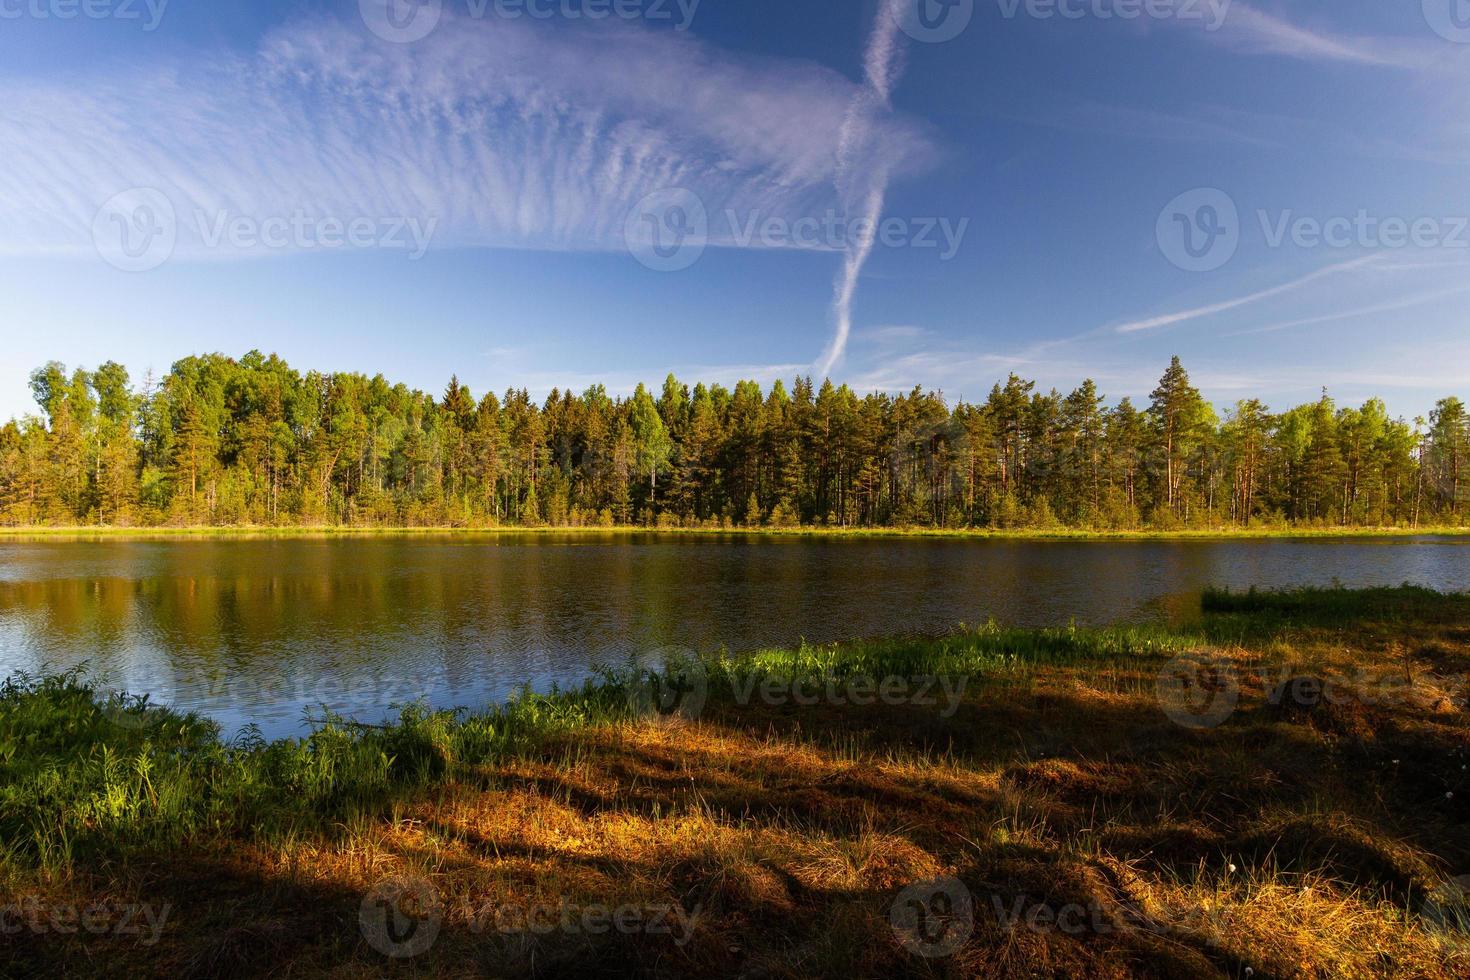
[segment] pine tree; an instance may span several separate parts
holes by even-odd
[[[1181,486],[1187,473],[1189,457],[1197,445],[1206,406],[1198,390],[1192,386],[1178,356],[1174,356],[1159,385],[1151,395],[1149,414],[1154,427],[1164,471],[1164,501],[1168,508],[1177,514],[1182,510]]]

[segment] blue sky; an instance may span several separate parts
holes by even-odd
[[[31,411],[25,376],[53,357],[73,365],[120,359],[140,375],[192,352],[274,350],[301,368],[365,370],[437,392],[453,372],[475,390],[603,384],[618,392],[673,371],[688,380],[772,379],[825,370],[863,390],[927,386],[975,399],[1011,370],[1065,390],[1090,375],[1110,397],[1144,397],[1174,352],[1217,404],[1256,394],[1278,407],[1313,398],[1325,384],[1340,401],[1382,395],[1394,413],[1413,418],[1470,378],[1470,3],[1465,0],[1150,0],[891,0],[618,0],[630,17],[588,18],[613,0],[524,0],[545,16],[507,17],[506,0],[429,0],[423,9],[381,8],[410,0],[167,0],[7,0],[0,0],[0,418]],[[855,222],[873,217],[888,231],[869,247]]]

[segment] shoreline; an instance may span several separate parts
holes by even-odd
[[[292,539],[412,537],[461,539],[560,535],[615,538],[652,537],[721,537],[847,539],[875,538],[999,541],[1162,541],[1451,538],[1470,537],[1470,527],[1432,527],[1258,528],[1152,530],[1025,529],[826,528],[820,527],[780,528],[663,528],[632,526],[604,527],[570,526],[433,527],[275,526],[240,525],[236,526],[96,527],[0,527],[0,541],[135,539],[239,539],[262,538]]]

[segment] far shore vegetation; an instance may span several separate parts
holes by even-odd
[[[326,525],[249,526],[36,526],[0,527],[0,540],[125,540],[293,538],[374,538],[407,537],[486,538],[500,536],[604,536],[614,538],[657,536],[717,537],[722,536],[833,539],[899,538],[1017,541],[1129,541],[1291,539],[1410,538],[1470,536],[1470,527],[1322,527],[1300,526],[1153,529],[1018,528],[842,527],[803,526],[783,527],[571,526],[542,526],[431,527]]]
[[[1308,404],[1275,411],[1256,399],[1241,399],[1220,417],[1175,357],[1145,405],[1108,400],[1091,379],[1065,394],[1012,375],[979,401],[949,401],[942,392],[866,393],[800,376],[791,383],[687,384],[670,375],[656,391],[641,385],[628,397],[613,397],[600,384],[535,400],[525,389],[476,396],[455,377],[436,395],[358,373],[300,373],[275,356],[252,351],[238,359],[215,354],[182,358],[164,376],[135,379],[115,361],[90,370],[49,363],[31,374],[38,413],[0,426],[0,527],[643,528],[694,530],[895,530],[1063,533],[1291,532],[1389,528],[1415,530],[1464,528],[1470,521],[1470,414],[1457,397],[1442,398],[1425,419],[1392,418],[1382,400],[1340,406],[1327,394]]]
[[[0,969],[26,976],[889,976],[1466,977],[1470,964],[1470,728],[1466,717],[1470,596],[1411,588],[1205,594],[1199,615],[1175,624],[1021,630],[988,623],[939,636],[695,657],[657,667],[617,667],[579,689],[530,694],[480,713],[408,706],[386,726],[320,716],[310,734],[276,743],[92,685],[86,674],[10,678],[0,689],[0,910],[11,910]],[[678,935],[617,928],[527,928],[517,909],[676,910]],[[884,679],[935,680],[931,699],[871,696]],[[824,689],[857,696],[808,700],[741,693]],[[113,930],[121,910],[143,908],[136,932]],[[99,928],[72,928],[81,908]]]

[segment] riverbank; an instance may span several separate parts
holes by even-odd
[[[0,695],[0,939],[21,975],[350,976],[408,971],[427,975],[1108,976],[1461,976],[1470,960],[1470,926],[1463,894],[1470,868],[1470,744],[1464,675],[1470,671],[1470,597],[1407,589],[1205,596],[1201,619],[1190,627],[1018,630],[989,626],[928,640],[897,640],[680,661],[655,674],[612,673],[578,691],[525,697],[492,714],[466,718],[411,709],[388,728],[329,723],[307,741],[266,743],[248,732],[222,741],[212,724],[88,689],[83,677],[11,682]]]
[[[0,540],[38,540],[167,539],[417,537],[476,538],[535,535],[568,535],[617,538],[642,535],[727,536],[853,539],[886,538],[933,538],[937,539],[1113,541],[1456,537],[1470,536],[1470,527],[1310,527],[1298,528],[1266,527],[1157,530],[1011,529],[768,527],[695,528],[627,526],[609,527],[567,526],[455,528],[441,527],[360,527],[331,525],[318,527],[216,526],[160,527],[0,527]]]

